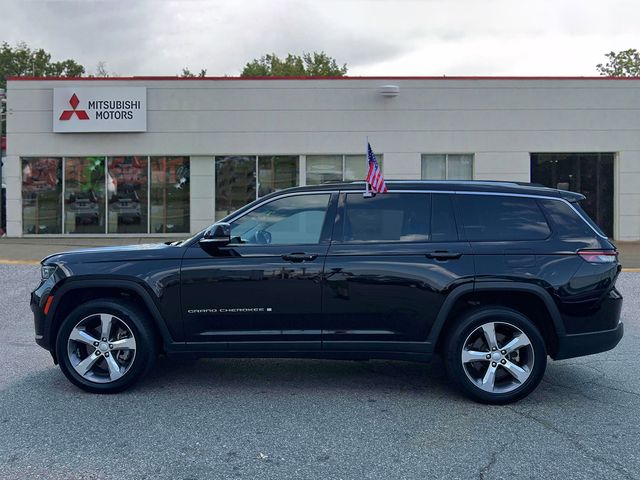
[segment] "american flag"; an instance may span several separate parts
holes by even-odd
[[[378,193],[383,193],[387,192],[387,188],[376,158],[372,150],[371,146],[367,141],[367,158],[369,167],[367,175],[365,180],[370,186],[373,192]]]

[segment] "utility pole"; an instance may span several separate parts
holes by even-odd
[[[6,98],[4,89],[0,89],[0,232],[6,232],[6,221],[5,208],[3,196],[3,177],[2,172],[3,168],[4,148],[3,136],[5,111]]]

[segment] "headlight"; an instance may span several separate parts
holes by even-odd
[[[56,265],[42,265],[41,268],[41,277],[43,281],[46,280],[52,276],[55,271],[57,267]]]

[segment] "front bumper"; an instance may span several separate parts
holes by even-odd
[[[558,338],[558,346],[556,354],[551,357],[555,360],[564,359],[604,352],[614,348],[619,343],[623,336],[624,328],[622,321],[616,326],[618,327],[608,330],[585,333],[564,335]]]
[[[41,301],[36,292],[32,292],[31,297],[30,307],[33,313],[34,321],[36,343],[40,346],[48,350],[50,349],[48,342],[45,338],[45,324],[46,316],[41,305]]]

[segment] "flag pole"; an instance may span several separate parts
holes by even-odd
[[[363,195],[364,198],[370,198],[373,196],[369,189],[370,188],[369,183],[365,177],[365,192]],[[369,143],[368,136],[366,136],[366,156],[365,154],[367,165],[367,169],[369,165],[368,153],[369,147]]]

